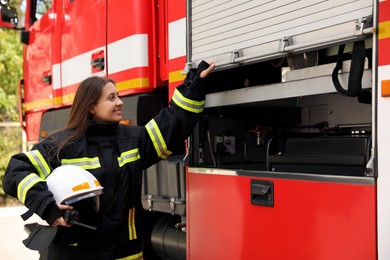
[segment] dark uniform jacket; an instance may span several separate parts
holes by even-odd
[[[142,171],[162,159],[170,155],[175,146],[183,145],[183,140],[188,137],[198,120],[204,105],[205,94],[202,84],[204,80],[199,78],[200,72],[208,66],[202,62],[197,71],[192,69],[188,74],[183,84],[175,90],[169,108],[164,109],[143,127],[128,126],[115,123],[100,124],[92,123],[88,126],[85,136],[69,144],[62,149],[59,156],[59,161],[53,154],[53,147],[56,141],[70,133],[66,131],[60,132],[47,138],[33,147],[31,151],[15,155],[11,158],[4,177],[3,184],[4,191],[8,194],[19,199],[24,205],[50,224],[54,222],[62,214],[46,184],[45,180],[56,167],[69,164],[77,165],[93,174],[104,188],[103,193],[100,197],[100,209],[97,214],[90,199],[82,200],[73,205],[79,212],[79,222],[98,227],[96,231],[75,225],[70,228],[60,227],[52,244],[49,248],[49,259],[117,259],[134,256],[130,259],[142,259],[141,236],[141,229],[137,220],[141,206],[141,180]]]

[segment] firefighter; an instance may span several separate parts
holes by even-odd
[[[183,83],[175,89],[169,107],[162,110],[143,127],[118,124],[122,119],[122,102],[118,95],[114,81],[108,78],[94,77],[88,78],[81,83],[76,93],[67,124],[64,129],[48,137],[33,147],[31,151],[12,156],[5,173],[3,181],[3,188],[6,193],[19,199],[29,210],[25,219],[34,212],[50,225],[58,228],[57,234],[48,248],[48,259],[143,259],[142,244],[142,229],[140,224],[142,171],[162,159],[166,158],[189,136],[203,111],[205,96],[205,77],[215,68],[203,60],[196,69],[191,69]],[[55,168],[64,165],[76,165],[92,173],[104,188],[100,198],[100,208],[98,212],[87,198],[70,205],[57,205],[45,180]],[[62,210],[74,209],[79,212],[80,222],[97,227],[96,231],[67,223],[62,214]]]

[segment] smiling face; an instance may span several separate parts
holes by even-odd
[[[101,123],[114,122],[118,122],[123,119],[122,114],[122,110],[123,104],[122,100],[118,97],[118,93],[114,84],[110,82],[103,87],[101,95],[98,100],[97,104],[93,106],[90,112],[93,116],[93,121]]]

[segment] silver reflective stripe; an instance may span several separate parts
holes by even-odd
[[[27,194],[27,193],[32,186],[38,182],[43,182],[44,180],[34,173],[31,173],[21,181],[18,185],[17,196],[20,201],[21,201],[24,205]]]
[[[80,168],[88,170],[89,169],[94,169],[99,168],[101,167],[100,162],[98,157],[88,158],[89,157],[84,157],[82,158],[64,159],[61,160],[61,164],[64,165],[72,165],[79,166]]]
[[[172,152],[168,150],[164,140],[160,131],[157,124],[154,119],[153,119],[148,122],[146,126],[145,126],[152,141],[155,149],[159,157],[163,159],[167,158]]]
[[[121,167],[127,163],[136,161],[136,160],[140,159],[139,151],[138,148],[137,148],[121,153],[121,155],[118,159],[119,166]]]
[[[30,151],[25,153],[25,154],[29,159],[33,165],[37,170],[39,174],[42,179],[46,179],[46,177],[50,174],[51,170],[47,163],[40,152],[37,150],[32,150]]]
[[[201,101],[197,101],[189,99],[185,97],[176,89],[175,90],[172,99],[178,106],[190,112],[197,113],[201,113],[203,110],[205,104],[205,100]]]

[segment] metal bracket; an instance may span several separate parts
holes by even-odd
[[[192,62],[187,62],[185,65],[184,70],[180,73],[183,75],[187,74],[193,67],[193,66]]]
[[[374,156],[371,156],[371,157],[367,163],[366,166],[366,176],[370,177],[374,177]]]
[[[242,56],[242,50],[238,49],[236,49],[232,51],[230,57],[229,61],[234,64],[235,63],[235,59],[236,59]]]
[[[148,211],[152,211],[153,209],[153,199],[152,201],[153,195],[147,195],[148,210]]]
[[[176,205],[176,199],[172,197],[170,200],[171,213],[173,216],[175,211]]]
[[[359,18],[356,22],[356,31],[359,31],[359,34],[365,34],[363,33],[364,29],[368,28],[368,19],[365,17],[361,17],[363,18]]]
[[[285,47],[292,45],[293,41],[291,36],[287,36],[289,37],[284,37],[279,40],[279,51],[281,52],[285,52]]]

